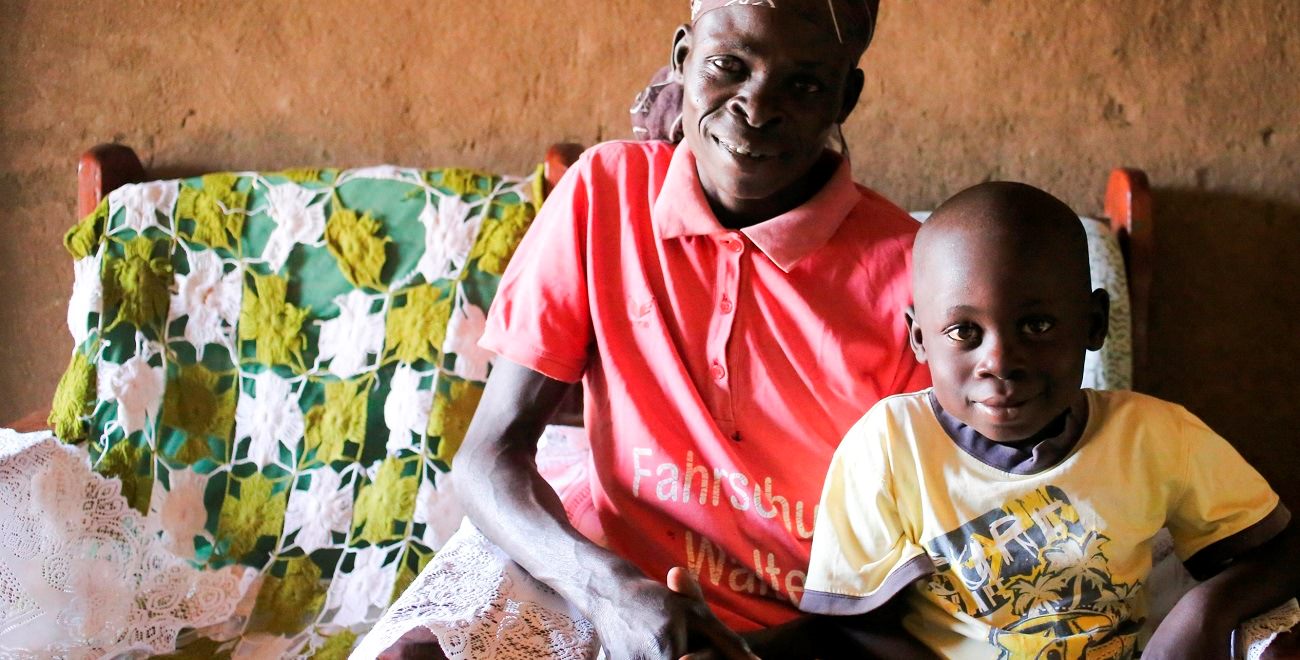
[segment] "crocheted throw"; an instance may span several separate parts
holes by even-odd
[[[298,170],[275,173],[230,173],[129,185],[115,191],[65,236],[77,275],[67,320],[76,345],[56,395],[50,424],[64,441],[84,441],[96,472],[119,479],[129,506],[158,521],[168,548],[197,568],[244,567],[243,604],[233,619],[182,640],[188,654],[341,657],[416,575],[459,524],[461,513],[449,500],[449,471],[490,369],[491,354],[476,346],[502,271],[532,220],[540,193],[540,172],[524,180],[459,169],[422,171],[384,166],[357,170]]]

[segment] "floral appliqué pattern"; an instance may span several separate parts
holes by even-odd
[[[462,169],[425,171],[384,166],[355,170],[304,169],[275,173],[225,173],[123,186],[65,236],[76,276],[67,325],[76,345],[50,417],[66,442],[84,440],[96,471],[119,478],[127,503],[156,523],[159,544],[178,559],[206,571],[240,569],[242,600],[253,609],[226,622],[212,639],[201,634],[185,651],[201,657],[342,657],[438,550],[461,519],[449,470],[491,367],[491,354],[477,346],[505,262],[534,216],[539,177],[507,178]],[[118,610],[105,609],[95,626],[120,624]]]

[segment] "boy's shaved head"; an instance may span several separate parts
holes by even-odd
[[[922,267],[922,260],[943,256],[944,247],[954,241],[975,242],[993,247],[996,253],[1018,252],[1037,253],[1057,259],[1055,267],[1070,274],[1076,289],[1087,293],[1090,283],[1086,235],[1076,213],[1061,200],[1040,189],[1022,183],[998,181],[979,184],[961,191],[942,204],[927,220],[918,234],[914,250],[914,281],[936,267]]]
[[[914,306],[908,313],[910,339],[919,360],[930,365],[935,396],[942,408],[992,441],[1015,441],[1031,438],[1078,401],[1085,351],[1100,349],[1105,337],[1109,302],[1104,291],[1091,291],[1086,236],[1078,216],[1064,203],[1042,190],[1018,183],[995,182],[977,185],[954,196],[933,213],[918,234],[914,248],[913,281]]]

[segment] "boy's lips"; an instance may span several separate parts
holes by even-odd
[[[990,417],[1010,421],[1018,418],[1021,412],[1034,397],[992,397],[972,402],[973,406],[982,413]]]

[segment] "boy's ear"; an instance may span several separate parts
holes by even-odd
[[[1099,288],[1092,292],[1089,303],[1089,311],[1088,350],[1096,351],[1101,349],[1104,344],[1108,331],[1110,301],[1107,291]]]
[[[683,24],[677,28],[673,38],[670,63],[674,78],[677,82],[681,82],[684,70],[685,61],[689,54],[692,43],[692,36],[690,24]]]
[[[860,99],[865,83],[865,75],[862,69],[856,67],[849,72],[844,93],[844,97],[841,111],[836,123],[844,123],[856,107]]]
[[[904,309],[905,319],[908,331],[908,337],[910,346],[913,351],[918,363],[925,364],[927,361],[925,348],[923,344],[923,336],[920,324],[916,321],[914,307],[910,305]]]

